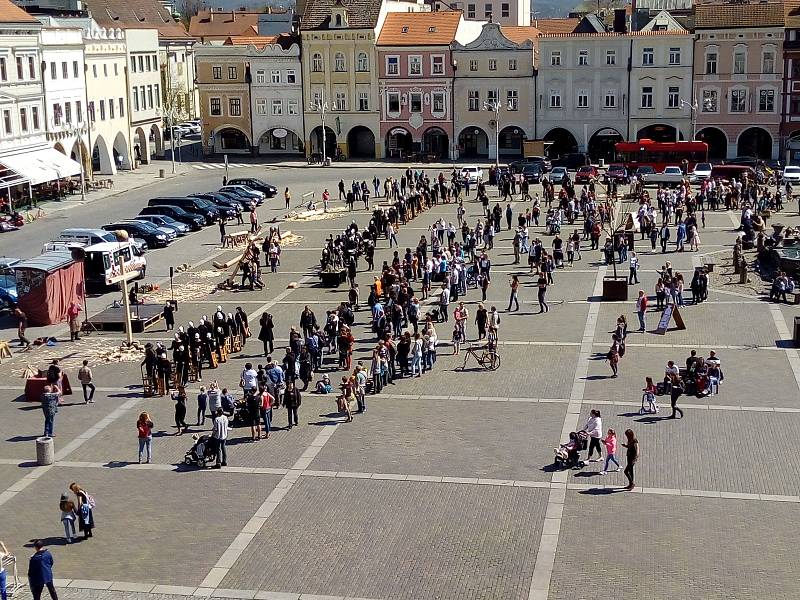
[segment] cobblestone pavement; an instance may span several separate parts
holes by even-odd
[[[271,440],[251,443],[248,428],[233,428],[227,469],[203,471],[180,464],[193,440],[175,434],[172,402],[163,398],[140,398],[138,363],[96,365],[97,403],[85,406],[74,394],[56,417],[56,464],[37,468],[33,443],[43,424],[39,406],[25,403],[16,373],[25,362],[40,366],[37,352],[0,363],[0,503],[7,518],[0,522],[0,537],[19,558],[22,573],[33,538],[45,539],[54,553],[60,598],[68,600],[174,600],[187,597],[262,599],[467,599],[533,600],[622,596],[641,598],[798,598],[795,573],[800,566],[792,533],[800,508],[800,472],[792,454],[794,434],[800,426],[800,358],[789,342],[797,307],[779,306],[714,285],[708,303],[682,309],[687,330],[653,334],[658,312],[648,313],[648,333],[631,333],[618,378],[612,378],[604,356],[617,315],[636,321],[632,303],[599,303],[603,272],[598,254],[584,250],[582,260],[555,273],[555,284],[549,291],[550,313],[538,315],[535,285],[525,266],[512,265],[511,234],[505,230],[497,238],[491,286],[485,304],[501,309],[501,369],[490,373],[449,354],[452,348],[442,342],[434,370],[419,378],[399,380],[381,395],[368,398],[368,411],[346,425],[335,411],[334,397],[304,394],[299,427],[286,431],[286,412],[276,409]],[[346,289],[321,288],[312,276],[324,239],[354,218],[363,227],[368,215],[363,211],[326,221],[284,224],[304,240],[284,251],[280,274],[269,276],[264,292],[219,292],[182,301],[178,322],[241,305],[251,316],[254,333],[259,312],[269,309],[276,322],[276,357],[307,302],[319,319],[346,297]],[[621,493],[622,472],[600,476],[600,462],[572,472],[553,471],[552,449],[583,422],[592,407],[601,410],[605,428],[634,429],[642,446],[635,493]],[[703,355],[716,348],[726,373],[718,396],[680,398],[685,418],[671,421],[666,397],[658,415],[638,414],[644,377],[660,378],[667,359],[682,364],[693,347]],[[734,214],[707,213],[701,253],[653,253],[637,239],[641,267],[639,288],[652,292],[656,270],[667,260],[686,274],[711,251],[719,262],[729,260]],[[68,546],[62,541],[58,496],[73,480],[81,483],[97,498],[95,538]],[[252,338],[243,352],[203,376],[236,390],[244,363],[264,364],[260,343]],[[137,464],[135,419],[144,410],[155,420],[154,465]],[[435,218],[455,219],[454,205],[438,206],[399,230],[401,249],[414,245]],[[373,344],[363,307],[357,314],[355,360],[368,360]],[[520,272],[522,310],[507,314],[507,278]],[[208,432],[211,422],[194,426],[196,384],[191,384],[188,417],[191,433]],[[467,336],[474,340],[474,313],[480,294],[472,289],[464,299],[471,313]],[[800,224],[794,203],[779,219],[790,226]],[[120,334],[100,334],[91,343],[119,344]],[[168,333],[151,329],[140,340],[168,340]],[[261,219],[280,218],[281,208],[268,204]],[[365,295],[373,274],[362,271],[357,278]],[[74,361],[80,353],[63,343],[61,357]],[[450,339],[452,323],[436,326],[441,340]],[[234,253],[213,250],[209,236],[207,252],[222,261]],[[466,203],[470,223],[480,216],[480,206]],[[383,241],[375,264],[392,258]]]

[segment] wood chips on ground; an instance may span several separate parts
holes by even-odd
[[[76,383],[77,371],[82,365],[83,360],[88,360],[90,366],[111,363],[141,362],[144,357],[144,343],[135,342],[130,348],[124,345],[117,346],[93,335],[82,337],[79,341],[61,342],[53,346],[44,345],[30,348],[25,357],[27,362],[16,365],[12,371],[12,376],[24,378],[29,370],[46,369],[53,359],[58,359],[62,369],[68,371],[72,382]]]

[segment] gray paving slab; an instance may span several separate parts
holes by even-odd
[[[797,554],[781,551],[792,544],[792,529],[774,525],[797,520],[800,507],[794,504],[667,496],[646,496],[620,493],[595,495],[568,491],[550,591],[550,598],[601,598],[628,595],[656,600],[676,598],[753,599],[766,597],[788,599],[797,597],[797,586],[793,574],[800,565]],[[602,566],[602,571],[587,566],[587,556]],[[748,526],[731,526],[732,516]]]
[[[252,543],[254,548],[236,563],[222,586],[244,589],[253,588],[367,598],[527,598],[535,551],[544,515],[546,491],[526,488],[452,485],[432,485],[424,483],[344,479],[301,478]],[[270,570],[263,570],[263,555],[270,556]]]

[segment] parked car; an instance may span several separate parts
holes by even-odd
[[[480,167],[476,166],[466,166],[461,169],[460,174],[461,179],[467,181],[474,184],[483,179],[483,171]]]
[[[236,178],[228,180],[228,185],[244,185],[264,193],[266,198],[274,197],[278,191],[277,187],[262,180],[257,178]]]
[[[673,187],[681,184],[681,182],[687,177],[679,166],[666,166],[661,173],[651,173],[644,175],[643,181],[644,185],[657,185]]]
[[[153,205],[142,208],[139,215],[160,215],[167,216],[175,220],[188,226],[191,231],[197,231],[201,229],[205,223],[205,218],[201,215],[188,212],[177,206],[165,205]]]
[[[178,221],[166,215],[148,215],[140,214],[133,219],[133,220],[150,222],[158,227],[172,229],[179,236],[183,236],[189,233],[190,227],[186,224]]]
[[[540,164],[544,172],[549,172],[552,167],[551,161],[547,157],[539,156],[528,156],[513,162],[509,165],[515,173],[520,173],[525,166],[535,164]]]
[[[192,134],[191,130],[187,127],[183,125],[174,125],[171,129],[172,134],[170,132],[170,128],[164,128],[164,139],[170,139],[173,135],[178,138],[187,136]]]
[[[535,163],[524,166],[521,172],[522,177],[529,183],[540,183],[544,174],[544,170],[541,164]]]
[[[148,203],[148,206],[156,206],[167,205],[178,206],[188,212],[200,215],[205,219],[205,223],[209,225],[215,222],[219,217],[219,211],[214,207],[208,204],[203,200],[198,198],[184,197],[159,197],[151,199]]]
[[[553,167],[548,176],[552,184],[563,184],[565,180],[569,177],[568,169],[563,166],[557,166]]]
[[[74,242],[84,247],[109,242],[113,243],[118,241],[113,233],[96,228],[69,228],[62,231],[55,241]],[[147,244],[141,239],[135,238],[130,240],[142,255],[147,249]]]
[[[570,170],[578,170],[579,168],[590,164],[590,160],[588,154],[584,153],[569,153],[560,156],[557,158],[552,160],[552,167],[558,166],[565,167]]]
[[[124,222],[139,222],[152,227],[157,230],[166,235],[168,244],[175,240],[177,236],[177,232],[174,228],[158,225],[149,221],[144,220],[135,218],[125,219]]]
[[[0,311],[7,310],[11,310],[16,303],[18,299],[14,266],[21,262],[20,258],[0,257]]]
[[[242,211],[238,204],[223,197],[217,198],[214,193],[194,193],[189,196],[202,199],[208,202],[217,208],[221,214],[225,215],[228,218],[233,218]]]
[[[229,185],[231,184],[221,187],[219,191],[232,191],[239,194],[241,196],[248,197],[260,203],[264,199],[265,195],[264,193],[244,185]]]
[[[616,163],[608,166],[606,173],[606,179],[609,181],[614,181],[619,184],[625,184],[629,183],[630,179],[627,168],[622,164]]]
[[[199,122],[190,121],[179,124],[179,127],[181,127],[188,131],[188,134],[195,135],[200,135],[202,130]]]
[[[122,221],[105,225],[101,228],[110,231],[115,231],[119,230],[126,231],[129,235],[141,238],[145,241],[150,248],[164,247],[168,245],[168,236],[153,225],[142,221]]]
[[[585,165],[579,168],[575,176],[575,184],[587,184],[597,179],[599,175],[599,171],[596,167],[589,165]]]
[[[702,181],[710,177],[712,170],[712,165],[706,162],[702,162],[696,164],[690,176],[690,181],[694,182],[698,181]]]
[[[794,185],[800,184],[800,166],[786,166],[783,171],[781,177],[781,182],[785,184],[786,183],[790,183]]]
[[[656,173],[655,169],[649,165],[641,165],[636,168],[635,175],[641,180],[647,176],[652,175]]]
[[[254,203],[254,201],[250,198],[243,196],[231,191],[218,191],[214,193],[218,196],[236,203],[244,212],[250,212]],[[255,202],[256,206],[259,202]]]

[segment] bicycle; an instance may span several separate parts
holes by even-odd
[[[474,357],[480,366],[487,370],[493,371],[498,369],[501,363],[500,356],[495,349],[491,348],[487,345],[482,346],[470,346],[466,348],[466,352],[462,366],[460,368],[461,371],[465,371],[467,362],[470,356]],[[482,351],[482,353],[478,355],[478,351]]]

